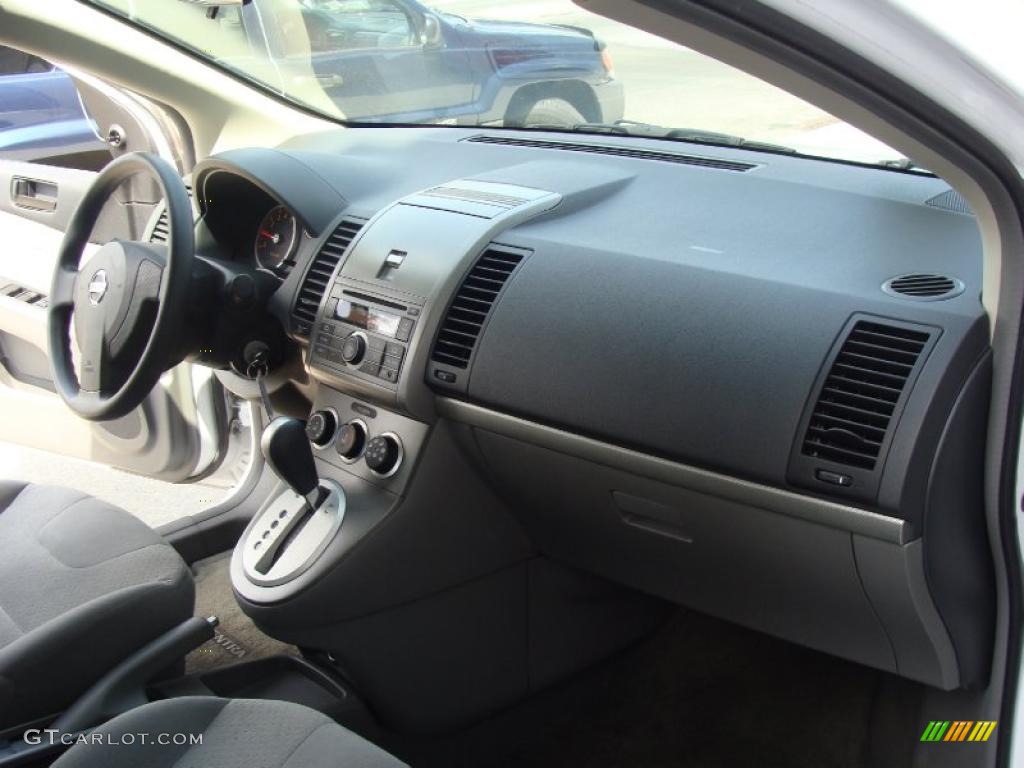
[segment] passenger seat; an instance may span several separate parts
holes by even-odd
[[[403,768],[405,764],[320,713],[305,707],[283,701],[185,697],[150,703],[119,716],[91,732],[53,764],[52,768],[172,768],[344,768]]]

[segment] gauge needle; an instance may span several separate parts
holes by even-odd
[[[276,245],[280,240],[280,235],[269,232],[265,230],[260,230],[259,233],[260,236],[270,240]]]

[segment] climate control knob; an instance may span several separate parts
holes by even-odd
[[[373,437],[366,446],[365,457],[367,466],[378,475],[388,476],[394,473],[397,469],[402,457],[402,447],[398,437],[390,433]]]
[[[314,412],[307,421],[305,429],[307,438],[315,445],[319,447],[324,447],[330,443],[334,435],[337,425],[337,421],[333,412],[328,410],[320,410]]]
[[[350,461],[357,459],[362,453],[366,442],[367,432],[365,425],[360,421],[351,421],[341,426],[337,433],[336,450],[343,459]]]
[[[355,332],[346,339],[341,350],[341,356],[344,361],[349,364],[358,364],[363,358],[365,354],[367,344],[364,335]]]

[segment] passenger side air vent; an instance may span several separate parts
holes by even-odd
[[[508,280],[528,252],[492,244],[483,253],[472,267],[455,294],[442,323],[435,342],[431,359],[441,367],[434,369],[434,380],[450,384],[457,382],[457,374],[447,369],[462,371],[468,367],[476,344],[492,309]]]
[[[939,300],[951,298],[962,293],[964,289],[964,285],[961,281],[944,275],[930,274],[909,274],[889,279],[882,287],[886,293],[921,300]]]
[[[840,350],[824,383],[805,435],[803,450],[805,455],[824,458],[844,464],[867,469],[874,468],[905,386],[929,338],[929,334],[875,323],[862,321],[855,325]]]
[[[292,314],[292,330],[295,334],[308,338],[315,323],[320,302],[328,286],[335,269],[350,245],[366,222],[360,219],[346,218],[338,225],[312,260],[300,287]]]
[[[959,193],[952,188],[925,201],[926,205],[936,208],[963,214],[973,216],[973,213],[965,198]]]
[[[828,486],[847,489],[867,499],[873,498],[893,433],[920,367],[933,341],[933,333],[924,327],[878,321],[861,317],[853,322],[816,389],[816,400],[805,420],[798,456],[791,460],[791,478],[797,474],[800,484],[812,484],[820,490]]]
[[[712,157],[686,154],[666,151],[646,150],[604,143],[588,143],[561,141],[549,141],[498,136],[481,135],[469,137],[466,142],[568,151],[615,156],[636,159],[661,161],[738,172],[744,172],[757,168],[755,164]]]
[[[161,211],[148,240],[152,243],[163,243],[167,242],[169,235],[169,214],[165,203],[161,203]],[[190,199],[192,198],[192,187],[186,184],[186,188]]]

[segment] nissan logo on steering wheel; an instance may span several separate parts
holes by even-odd
[[[99,269],[92,277],[88,286],[88,295],[90,303],[96,307],[103,299],[107,291],[108,283],[105,269]]]

